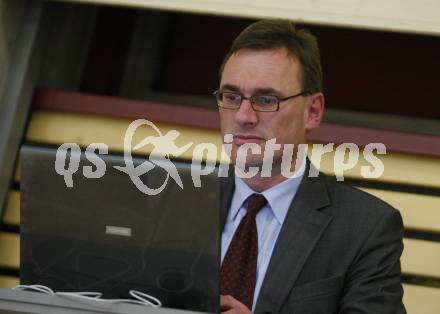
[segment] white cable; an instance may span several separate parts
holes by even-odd
[[[53,290],[48,287],[41,285],[18,285],[12,289],[15,290],[31,290],[40,292],[48,294],[55,294]]]
[[[100,299],[98,298],[102,297],[102,293],[98,292],[56,292],[55,294],[59,295],[74,296],[83,296],[89,298],[96,299]]]
[[[146,306],[147,304],[143,302],[135,300],[127,299],[103,299],[99,298],[91,297],[84,295],[72,293],[68,293],[58,292],[55,294],[57,295],[69,298],[76,299],[91,300],[100,302],[105,303],[130,303],[135,304],[142,305]]]
[[[107,303],[128,303],[154,307],[161,307],[162,303],[156,298],[150,295],[134,290],[130,290],[129,294],[137,300],[131,299],[101,299],[103,293],[97,292],[55,292],[48,287],[41,285],[19,285],[15,287],[14,286],[13,290],[31,290],[53,295],[63,296],[66,297],[76,299],[90,300]]]
[[[162,305],[161,301],[158,299],[152,296],[141,292],[136,290],[130,290],[129,293],[132,297],[137,299],[153,307],[161,307]],[[153,302],[153,303],[151,302],[152,300]]]

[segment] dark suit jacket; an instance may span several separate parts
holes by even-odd
[[[403,291],[401,281],[400,257],[403,249],[403,223],[399,212],[381,200],[322,174],[314,178],[308,178],[309,162],[305,174],[282,227],[258,298],[254,314],[270,313],[291,314],[370,313],[387,314],[406,313],[402,301]],[[223,187],[225,196],[222,206],[222,225],[225,221],[234,189],[233,176],[225,180]]]

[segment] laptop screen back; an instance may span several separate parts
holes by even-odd
[[[218,176],[214,173],[201,178],[201,187],[194,187],[191,175],[191,165],[183,162],[173,162],[181,179],[183,190],[170,176],[163,191],[156,195],[148,195],[141,192],[126,174],[113,167],[126,165],[122,156],[100,155],[106,166],[105,175],[100,178],[86,178],[83,174],[83,166],[94,166],[82,152],[78,171],[72,177],[73,187],[67,187],[63,176],[55,171],[56,149],[25,145],[21,151],[21,256],[20,275],[22,284],[43,284],[57,291],[100,291],[108,298],[127,297],[131,288],[151,295],[161,300],[164,306],[176,308],[209,312],[217,312],[219,299],[219,222],[220,188]],[[168,172],[157,165],[141,177],[144,184],[152,188],[157,188],[164,184]],[[146,159],[135,159],[133,164],[138,165]]]

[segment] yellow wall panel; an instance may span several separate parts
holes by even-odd
[[[407,314],[438,314],[440,311],[440,288],[427,287],[414,285],[410,284],[404,284],[404,294],[403,301],[407,310]]]
[[[3,221],[8,224],[17,225],[20,223],[20,195],[19,191],[17,191],[11,190],[8,195],[6,203],[5,212],[4,211]]]
[[[0,288],[12,288],[18,285],[19,283],[19,279],[18,277],[6,276],[0,276]]]
[[[411,274],[429,276],[440,277],[440,243],[438,242],[427,241],[404,238],[404,250],[401,258],[402,268],[403,272]]]
[[[35,111],[30,121],[26,135],[26,139],[30,141],[59,145],[62,143],[73,142],[85,147],[92,143],[104,143],[108,146],[110,150],[117,152],[123,152],[124,148],[124,135],[132,120],[125,119],[73,113],[64,113],[49,111]],[[180,147],[190,142],[194,143],[192,147],[180,157],[186,159],[191,159],[194,146],[201,143],[212,143],[218,148],[218,153],[216,159],[220,157],[222,139],[218,131],[206,129],[171,125],[159,123],[154,123],[164,136],[168,131],[175,129],[179,131],[180,135],[174,143]],[[142,126],[136,132],[132,142],[133,147],[143,139],[148,136],[157,136],[157,133],[150,127]],[[151,152],[151,144],[135,152],[140,153],[147,153]],[[164,146],[164,151],[167,151],[166,146]]]
[[[108,145],[110,150],[122,152],[124,143],[124,133],[132,120],[73,113],[65,113],[50,111],[35,111],[32,116],[28,128],[26,139],[30,141],[59,145],[68,142],[74,142],[84,147],[94,142],[102,142]],[[379,180],[390,182],[436,187],[440,187],[440,158],[389,153],[385,155],[377,155],[382,161],[384,165],[384,171]],[[223,163],[228,160],[226,156],[221,154],[221,146],[222,140],[219,131],[156,123],[163,134],[173,129],[177,129],[181,133],[176,143],[179,147],[193,141],[192,149],[198,143],[213,143],[217,148],[217,156]],[[370,166],[360,151],[359,161],[355,167],[343,173],[344,178],[353,178],[364,179],[361,175],[361,166]],[[335,152],[323,154],[320,168],[323,172],[330,173],[335,172]],[[133,146],[147,136],[155,134],[152,128],[142,127],[136,132],[133,141]],[[191,159],[193,150],[189,149],[186,153],[182,154],[181,158]],[[151,152],[151,144],[138,151],[142,153]],[[309,148],[309,155],[313,150]]]
[[[350,178],[372,180],[377,180],[395,183],[408,184],[440,188],[440,158],[402,154],[390,152],[382,155],[373,154],[383,162],[384,171],[380,177],[371,179],[363,177],[361,173],[361,166],[371,166],[364,157],[362,151],[359,152],[359,160],[356,166],[343,172],[343,178]],[[337,162],[335,165],[335,152],[334,151],[322,155],[320,170],[326,173],[335,173],[339,168]]]
[[[440,277],[440,243],[404,238],[404,244],[405,248],[401,259],[403,272],[411,274]],[[19,268],[20,242],[18,234],[4,233],[0,233],[0,266],[5,266],[15,268]]]
[[[18,268],[20,261],[20,238],[18,234],[15,234],[3,232],[4,233],[0,233],[0,266],[4,266],[12,268]]]
[[[374,189],[361,188],[361,189],[382,199],[400,211],[404,222],[405,228],[431,232],[440,232],[440,197],[416,194]]]

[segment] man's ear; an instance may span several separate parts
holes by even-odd
[[[308,96],[306,108],[307,112],[305,127],[307,133],[308,132],[315,128],[319,126],[323,117],[324,111],[324,96],[322,92],[318,92],[312,94]]]

